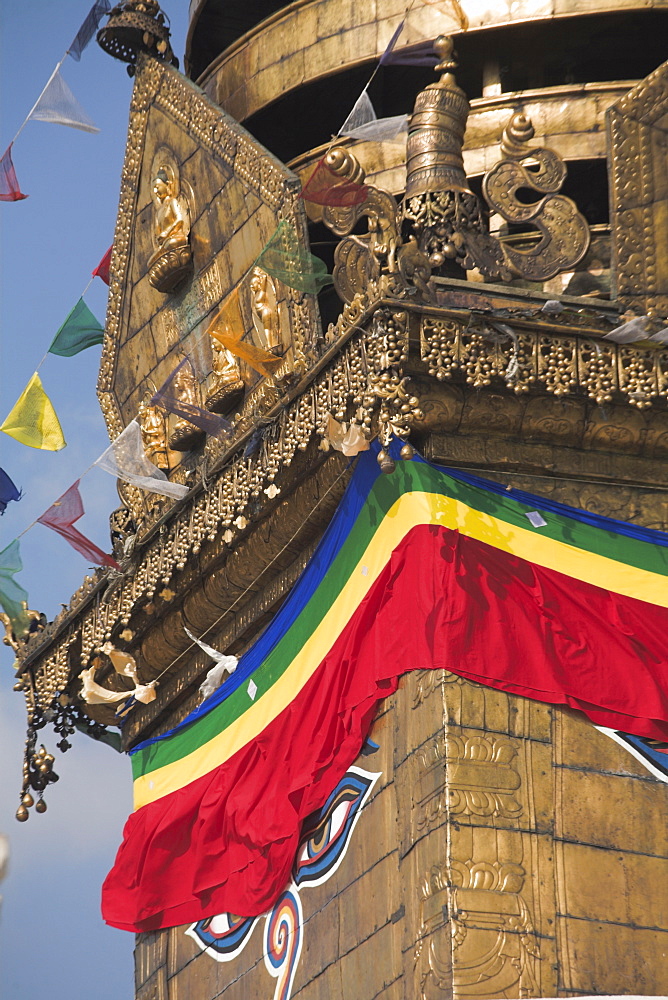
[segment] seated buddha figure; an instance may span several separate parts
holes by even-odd
[[[192,253],[189,242],[190,224],[190,214],[186,198],[182,195],[178,178],[171,166],[164,164],[159,166],[153,179],[151,195],[155,207],[153,238],[155,249],[148,262],[149,280],[154,287],[163,292],[169,291],[179,283],[190,268]]]

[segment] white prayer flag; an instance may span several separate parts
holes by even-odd
[[[59,124],[90,132],[100,132],[97,127],[84,110],[61,75],[57,66],[29,115],[27,120],[37,120]]]
[[[620,344],[632,343],[636,341],[646,339],[648,335],[648,327],[650,323],[649,317],[645,316],[633,318],[633,319],[615,328],[603,337],[602,339],[613,341]]]
[[[338,134],[347,137],[370,141],[395,141],[400,140],[401,133],[407,133],[408,119],[406,115],[378,118],[366,88],[361,94],[341,128]]]
[[[103,454],[93,463],[117,478],[151,492],[176,499],[180,499],[188,493],[188,486],[170,482],[164,473],[155,466],[147,457],[144,451],[140,426],[135,418],[125,429]]]

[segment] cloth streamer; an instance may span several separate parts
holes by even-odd
[[[4,514],[8,503],[12,501],[18,501],[22,498],[22,493],[15,485],[7,473],[0,467],[0,515]]]
[[[300,197],[304,200],[318,205],[338,207],[347,207],[361,204],[366,200],[368,189],[366,185],[355,182],[340,176],[330,169],[324,156],[316,165],[314,170],[303,189]]]
[[[325,263],[302,247],[294,227],[287,220],[283,220],[254,263],[273,277],[281,281],[289,287],[315,295],[323,287],[334,280],[327,272]]]
[[[330,413],[327,424],[327,438],[332,448],[342,453],[347,457],[353,457],[362,451],[368,450],[370,446],[369,440],[364,434],[360,425],[352,421],[347,428],[345,423],[338,422]]]
[[[77,100],[60,73],[59,65],[57,66],[39,98],[26,120],[38,120],[67,126],[89,132],[99,132],[98,128],[90,118]]]
[[[170,482],[164,472],[158,469],[147,457],[144,451],[140,426],[135,418],[93,464],[119,479],[151,492],[176,499],[180,499],[188,493],[188,486]]]
[[[174,387],[178,382],[178,375],[186,366],[190,368],[194,376],[193,366],[187,355],[179,364],[160,388],[150,399],[150,405],[159,407],[186,420],[203,431],[209,436],[218,437],[227,436],[233,428],[232,424],[224,418],[201,407],[180,398]]]
[[[109,657],[116,673],[129,679],[135,685],[131,690],[119,691],[113,691],[98,684],[94,679],[96,670],[102,665],[101,657],[95,657],[90,668],[84,670],[78,675],[82,682],[82,689],[81,694],[86,704],[112,704],[133,699],[146,705],[156,699],[155,680],[145,685],[140,682],[136,662],[131,655],[117,649],[107,642],[101,647],[101,651]]]
[[[96,0],[82,24],[68,50],[68,54],[76,61],[80,61],[82,52],[86,48],[99,26],[102,16],[111,10],[111,5],[109,0]]]
[[[42,450],[58,451],[65,447],[66,443],[58,417],[49,398],[44,391],[39,375],[35,371],[23,392],[2,424],[0,430],[27,446]]]
[[[102,258],[97,267],[92,272],[93,277],[97,276],[101,278],[105,284],[110,285],[110,265],[113,248],[113,244],[112,244]]]
[[[244,361],[263,376],[270,377],[283,363],[283,359],[275,354],[244,339],[245,335],[245,325],[242,314],[238,286],[224,301],[208,327],[207,334],[215,339],[235,357]]]
[[[97,546],[83,535],[74,525],[84,514],[84,508],[79,489],[79,479],[36,520],[62,536],[74,549],[91,562],[95,564],[110,566],[120,570],[120,566],[112,556],[105,553]]]
[[[90,347],[103,342],[104,336],[104,329],[81,297],[72,309],[55,335],[47,352],[58,356],[71,357]]]
[[[495,484],[475,485],[419,459],[399,461],[400,441],[390,447],[398,466],[391,476],[379,473],[377,447],[360,455],[346,494],[308,566],[265,631],[242,656],[234,674],[172,730],[138,745],[132,752],[135,810],[125,826],[124,840],[103,890],[103,914],[108,923],[136,932],[179,925],[224,912],[254,917],[271,907],[290,879],[303,821],[322,805],[360,752],[380,701],[393,693],[406,671],[443,669],[488,686],[547,703],[578,708],[597,725],[664,741],[668,736],[668,536],[527,495],[520,501]],[[546,525],[534,529],[525,515],[539,508]]]
[[[0,605],[9,618],[15,634],[22,634],[28,626],[28,617],[26,613],[28,602],[28,592],[14,580],[14,575],[23,569],[20,553],[19,539],[14,539],[0,554]]]
[[[401,141],[401,135],[407,133],[408,123],[408,116],[404,115],[382,118],[378,118],[368,93],[365,89],[358,99],[349,115],[340,129],[338,134],[352,138],[368,141]]]
[[[24,199],[28,196],[21,192],[11,155],[12,145],[11,143],[0,160],[0,201],[16,201]]]

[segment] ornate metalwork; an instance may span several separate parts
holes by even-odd
[[[643,349],[630,345],[619,345],[610,341],[552,335],[535,330],[512,329],[506,324],[480,318],[477,325],[454,318],[424,316],[421,325],[421,359],[427,363],[429,374],[440,380],[452,378],[456,371],[463,372],[468,383],[478,388],[491,385],[493,378],[502,378],[515,393],[527,393],[534,384],[542,383],[547,391],[557,397],[583,391],[597,403],[609,402],[618,391],[637,409],[647,409],[657,398],[666,397],[668,390],[668,350]]]
[[[530,120],[518,112],[512,116],[503,134],[501,149],[504,158],[483,177],[483,192],[489,207],[510,223],[535,226],[542,236],[529,250],[518,250],[506,243],[501,244],[505,258],[513,272],[529,280],[542,281],[575,267],[584,257],[589,246],[590,236],[588,225],[572,200],[558,193],[566,176],[566,166],[559,155],[551,149],[529,147],[525,144],[533,137],[535,131]],[[535,203],[527,204],[516,196],[520,189],[536,192],[539,197]]]
[[[665,318],[668,314],[668,239],[665,221],[668,198],[665,177],[665,117],[668,111],[668,63],[664,63],[632,89],[607,111],[609,144],[609,171],[611,190],[611,226],[614,278],[620,305],[640,315],[646,314],[653,318]]]
[[[336,235],[346,237],[336,244],[333,275],[336,291],[345,303],[349,303],[371,283],[386,275],[394,282],[399,293],[414,294],[417,290],[430,299],[431,295],[427,285],[431,272],[429,260],[418,248],[414,239],[402,244],[400,231],[401,223],[399,209],[395,198],[388,192],[367,184],[367,197],[361,204],[350,206],[324,206],[322,220]],[[326,154],[325,163],[332,172],[357,183],[365,182],[365,174],[354,155],[341,146],[335,146]],[[349,235],[359,219],[364,217],[368,219],[368,233],[363,235]]]
[[[438,268],[451,262],[465,269],[478,268],[485,276],[507,280],[511,277],[501,246],[488,233],[485,219],[478,199],[470,189],[463,165],[462,148],[469,108],[465,94],[457,84],[452,72],[457,66],[452,38],[440,36],[433,45],[440,60],[435,70],[443,76],[417,95],[414,111],[409,123],[407,154],[407,181],[403,207],[403,219],[410,224],[416,236],[419,249],[428,259],[431,267]]]
[[[110,11],[107,25],[98,31],[97,42],[108,54],[128,64],[128,72],[132,77],[139,52],[144,52],[178,67],[178,61],[172,50],[170,42],[170,32],[157,0],[123,0]]]

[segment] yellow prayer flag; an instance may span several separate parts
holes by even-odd
[[[58,451],[66,446],[61,426],[51,401],[44,391],[39,375],[35,372],[9,414],[0,426],[0,430],[27,446],[43,450]]]
[[[238,287],[224,301],[208,327],[207,333],[215,339],[234,356],[245,361],[254,369],[264,376],[269,376],[283,363],[283,359],[264,349],[258,347],[247,341],[242,340],[245,330],[239,299]]]

